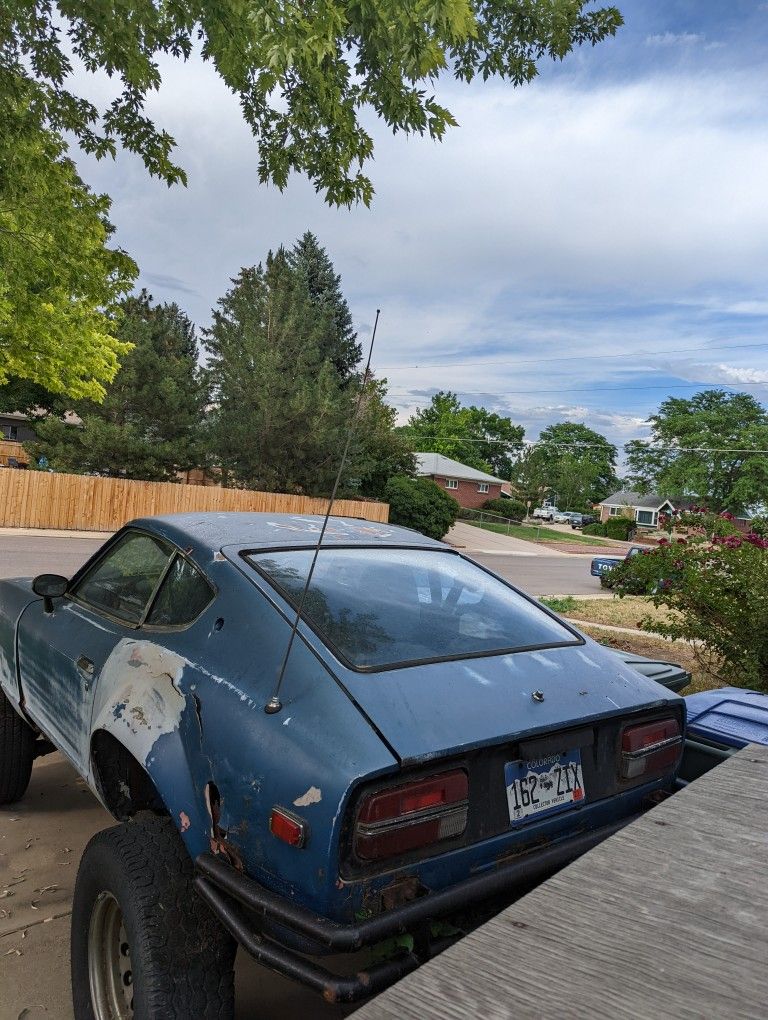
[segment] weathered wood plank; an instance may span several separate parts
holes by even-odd
[[[356,1020],[425,1020],[569,1018],[765,1018],[768,1014],[768,886],[765,875],[768,845],[768,748],[751,745],[587,854],[450,949],[356,1012]]]

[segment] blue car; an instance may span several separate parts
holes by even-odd
[[[612,568],[625,560],[640,554],[644,551],[643,547],[636,546],[632,546],[623,557],[598,556],[592,559],[591,563],[590,572],[592,576],[601,577],[609,573]]]
[[[266,965],[315,989],[330,1000],[354,1001],[379,991],[481,922],[539,880],[599,842],[673,788],[685,737],[684,701],[572,628],[532,599],[457,551],[404,528],[331,517],[306,598],[302,596],[323,518],[274,514],[189,513],[134,521],[120,531],[70,580],[54,574],[0,582],[0,804],[23,796],[35,756],[60,748],[119,824],[93,837],[79,865],[72,915],[72,981],[75,1018],[219,1018],[233,1015],[233,957],[238,944]],[[329,954],[355,956],[339,973],[324,960]]]

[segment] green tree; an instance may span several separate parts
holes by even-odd
[[[700,392],[690,398],[670,397],[661,404],[657,413],[651,416],[651,438],[649,442],[633,441],[625,446],[631,484],[645,491],[654,490],[666,495],[691,497],[717,511],[743,512],[753,506],[764,504],[768,490],[768,455],[761,451],[768,450],[768,411],[750,394],[713,389]]]
[[[42,386],[27,379],[16,377],[10,377],[7,382],[0,386],[0,412],[19,412],[32,416],[55,413],[63,413],[66,409],[67,400],[62,395],[53,393]]]
[[[431,479],[396,476],[389,480],[384,491],[384,496],[390,507],[390,521],[394,524],[412,528],[431,538],[440,540],[455,522],[459,511],[459,503]]]
[[[130,347],[118,338],[113,314],[118,300],[131,289],[137,270],[131,259],[108,244],[112,229],[107,218],[110,206],[109,197],[92,193],[79,178],[72,162],[65,157],[66,145],[58,134],[42,129],[31,105],[3,89],[2,63],[0,59],[0,387],[14,377],[38,384],[47,391],[99,400],[118,370],[118,360]]]
[[[321,0],[282,5],[236,0],[194,0],[184,3],[143,0],[100,0],[81,4],[66,0],[7,0],[0,9],[0,108],[23,92],[29,95],[41,124],[72,132],[84,149],[100,157],[115,153],[117,143],[140,155],[149,171],[170,183],[185,179],[183,171],[172,162],[173,139],[146,116],[144,100],[161,86],[160,55],[186,59],[197,44],[240,103],[245,118],[259,144],[259,179],[284,187],[291,172],[306,174],[331,203],[369,202],[374,189],[361,168],[373,155],[373,140],[360,119],[362,110],[373,110],[393,131],[418,132],[439,140],[456,119],[433,95],[441,75],[465,81],[498,77],[519,85],[534,79],[540,58],[563,59],[575,45],[596,43],[614,34],[623,21],[615,7],[592,9],[590,0],[423,0],[411,5],[388,0],[376,3]],[[91,72],[102,68],[120,85],[118,94],[104,110],[66,88],[75,57]]]
[[[463,407],[456,394],[449,391],[441,391],[432,396],[430,405],[413,414],[401,431],[417,452],[437,452],[480,470],[487,471],[505,480],[511,478],[512,456],[522,448],[524,428],[513,424],[510,419],[476,406]]]
[[[386,380],[369,379],[366,383],[358,415],[354,425],[354,432],[346,475],[351,494],[356,490],[365,496],[382,498],[387,481],[394,476],[412,476],[416,467],[413,452],[407,439],[396,427],[397,411],[386,403]],[[361,381],[358,375],[354,381],[354,389],[356,394]]]
[[[554,424],[542,430],[538,441],[515,465],[513,476],[514,488],[523,488],[526,499],[536,502],[543,496],[556,497],[559,506],[565,509],[587,509],[617,488],[616,463],[617,449],[605,437],[581,423],[563,422]]]
[[[252,488],[312,494],[329,493],[335,476],[351,405],[334,365],[323,350],[332,310],[318,310],[310,295],[304,278],[290,268],[285,250],[270,253],[264,265],[242,269],[213,314],[213,324],[204,334],[204,345],[209,355],[208,370],[214,407],[211,416],[211,447],[227,483]]]
[[[290,268],[302,276],[313,304],[324,313],[324,320],[327,325],[327,334],[322,345],[325,355],[330,358],[341,378],[346,381],[353,375],[362,356],[362,350],[357,338],[348,304],[341,290],[341,278],[335,271],[333,264],[325,249],[319,243],[315,235],[307,230],[286,256]]]
[[[50,417],[35,425],[39,440],[27,445],[34,456],[45,455],[54,469],[79,473],[95,471],[136,479],[175,480],[178,472],[200,466],[202,458],[200,435],[206,399],[197,364],[198,347],[193,324],[175,304],[155,305],[145,290],[123,302],[119,337],[132,348],[102,402],[82,401],[72,407],[82,422],[73,422],[70,417]]]

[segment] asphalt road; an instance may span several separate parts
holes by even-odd
[[[589,556],[569,554],[547,556],[477,552],[466,549],[467,553],[523,590],[535,595],[582,595],[601,592],[599,580],[589,575]],[[59,573],[69,577],[100,547],[101,541],[88,538],[1,534],[0,539],[0,577],[31,576],[44,572]]]

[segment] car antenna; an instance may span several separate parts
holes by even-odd
[[[380,313],[380,309],[376,309],[376,314],[371,337],[366,365],[361,385],[348,429],[344,448],[326,512],[305,583],[300,599],[278,675],[274,691],[264,710],[268,714],[274,714],[280,711],[282,706],[279,696],[289,657],[301,618],[320,549],[327,527],[351,443],[369,375],[373,350]]]

